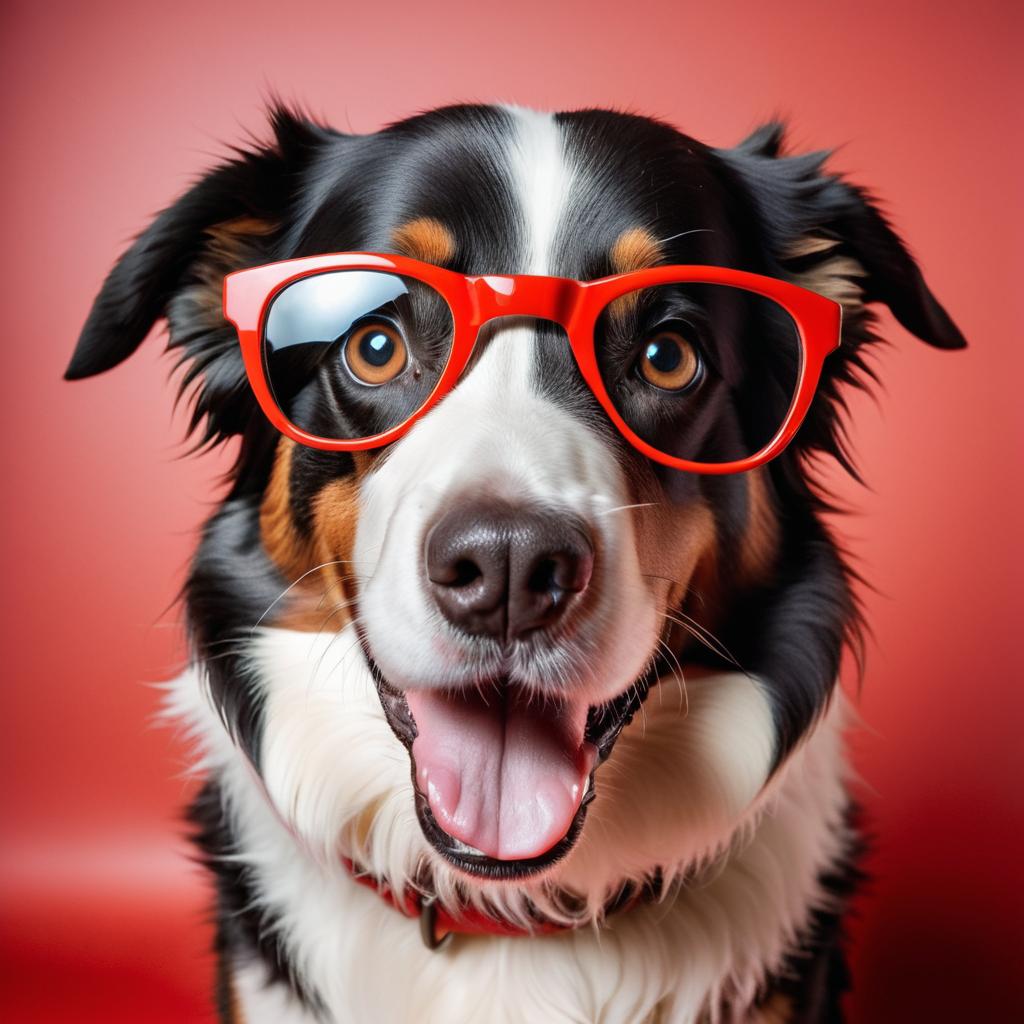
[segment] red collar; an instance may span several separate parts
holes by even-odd
[[[409,887],[399,897],[388,882],[364,871],[348,858],[343,858],[343,862],[355,881],[378,893],[386,903],[409,918],[419,918],[421,936],[428,949],[437,950],[446,944],[453,934],[504,936],[534,936],[573,930],[577,926],[539,919],[527,927],[490,916],[472,907],[460,908],[457,913],[452,913],[433,896],[425,897]],[[659,898],[662,890],[661,878],[659,873],[643,885],[628,884],[605,908],[605,915],[632,907],[642,901]]]
[[[408,917],[419,919],[421,936],[428,949],[435,950],[441,948],[453,934],[509,936],[526,936],[571,930],[571,926],[550,922],[538,921],[531,929],[492,917],[472,907],[460,908],[457,914],[453,914],[437,901],[436,897],[425,897],[409,887],[399,898],[387,881],[378,878],[362,870],[351,859],[343,858],[343,862],[355,881],[378,893],[385,902]]]

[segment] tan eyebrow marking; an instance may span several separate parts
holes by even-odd
[[[635,227],[626,230],[618,238],[610,250],[610,262],[615,273],[627,273],[656,266],[663,258],[661,243],[646,229]]]
[[[437,219],[430,217],[419,217],[398,226],[392,234],[392,242],[395,248],[400,254],[438,265],[442,265],[452,260],[456,251],[456,242],[450,230]]]
[[[609,254],[612,269],[615,274],[629,273],[658,265],[664,256],[660,241],[644,228],[634,227],[622,232],[612,247]],[[637,304],[637,292],[624,295],[610,304],[608,311],[613,318],[623,320]]]

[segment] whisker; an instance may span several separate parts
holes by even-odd
[[[345,630],[339,630],[334,632],[317,660],[310,677],[311,685],[315,681],[321,670],[327,656],[341,637],[345,635]],[[339,669],[346,660],[350,652],[359,642],[358,632],[338,659],[331,671],[331,674]],[[320,633],[315,635],[318,639]]]
[[[629,504],[601,510],[596,514],[601,516],[632,509],[636,509],[650,507],[656,507],[661,503],[655,502],[647,502],[643,503]]]
[[[684,596],[693,596],[700,602],[702,606],[706,604],[703,594],[699,590],[687,586],[677,579],[652,573],[639,573],[642,577],[662,580],[669,583],[674,584],[682,588]]]
[[[357,599],[353,598],[349,600],[340,602],[327,613],[316,633],[318,637],[325,632],[329,623],[338,615],[348,610],[357,604]],[[338,633],[338,630],[333,631]]]
[[[699,228],[695,229],[690,229],[659,240],[659,244],[665,244],[683,237],[697,233],[715,233],[715,229],[708,229]]]
[[[361,576],[353,573],[341,575],[324,590],[317,605],[318,610],[323,608],[332,595],[331,592],[337,589],[336,584],[339,585],[343,596],[345,593],[345,585],[349,583],[361,584],[363,581]]]
[[[740,671],[744,671],[741,665],[724,644],[716,636],[695,620],[681,612],[676,613],[683,616],[682,620],[666,612],[661,613],[664,618],[677,624],[706,646],[710,650],[731,663]]]
[[[680,693],[684,706],[684,717],[689,716],[689,701],[684,672],[676,654],[665,641],[659,638],[657,642],[674,664],[674,669],[670,665],[670,670],[673,677],[679,685]]]
[[[240,646],[236,649],[230,650],[210,655],[204,655],[201,660],[203,664],[208,664],[216,661],[229,659],[240,656],[248,650],[247,646]]]
[[[328,675],[332,675],[340,670],[345,663],[354,647],[359,643],[358,638],[355,638],[340,654],[340,655],[329,670]],[[338,632],[332,640],[332,645],[343,633]],[[323,658],[320,659],[322,664]]]
[[[334,565],[352,564],[352,560],[344,559],[335,559],[320,564],[308,570],[286,587],[271,603],[252,626],[250,631],[254,632],[265,619],[276,605],[296,586],[312,574]],[[359,578],[354,574],[348,574],[341,579],[346,581]]]

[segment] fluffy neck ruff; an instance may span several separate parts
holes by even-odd
[[[693,1022],[716,1006],[751,1006],[766,978],[780,970],[815,910],[829,904],[820,879],[849,852],[839,700],[766,786],[772,752],[771,714],[755,680],[737,673],[688,675],[685,688],[663,679],[597,776],[598,792],[579,846],[547,876],[514,886],[467,883],[429,849],[416,822],[407,755],[390,732],[358,647],[345,632],[332,639],[269,629],[253,638],[250,657],[264,688],[266,729],[259,777],[239,751],[205,696],[201,670],[194,669],[173,684],[173,712],[187,721],[203,752],[200,766],[217,776],[239,863],[247,866],[266,920],[304,985],[336,1019],[462,1019],[453,992],[474,999],[483,1019],[515,1020],[508,1007],[523,1005],[524,994],[564,988],[566,971],[583,1019],[637,1021],[657,1011],[665,1021]],[[347,856],[399,891],[425,887],[453,911],[469,907],[527,930],[537,914],[570,930],[534,939],[466,935],[457,944],[457,961],[431,953],[420,941],[418,928],[352,879],[343,862]],[[662,900],[606,918],[606,907],[625,882],[640,882],[660,867],[665,884]],[[467,967],[459,986],[446,986],[442,960]],[[494,981],[492,956],[506,966],[499,982]]]

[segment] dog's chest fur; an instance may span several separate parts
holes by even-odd
[[[411,780],[388,730],[369,675],[358,659],[345,656],[345,643],[275,630],[264,633],[253,648],[279,728],[268,742],[264,785],[228,738],[194,671],[183,676],[174,687],[173,711],[188,722],[218,787],[236,865],[244,865],[248,900],[307,998],[305,1007],[253,951],[236,953],[229,985],[245,1024],[329,1021],[515,1021],[689,1022],[773,1019],[764,995],[806,938],[814,911],[827,908],[830,896],[820,880],[845,862],[850,847],[838,700],[762,797],[732,823],[717,819],[719,805],[743,798],[742,758],[722,758],[715,735],[725,718],[750,714],[749,695],[736,675],[707,675],[691,683],[688,708],[665,680],[620,741],[620,773],[661,751],[665,773],[617,780],[629,794],[646,790],[652,810],[662,804],[666,832],[676,832],[667,819],[678,814],[702,837],[682,855],[692,866],[664,902],[637,907],[594,926],[538,938],[456,937],[447,948],[433,953],[422,944],[418,926],[351,878],[338,856],[369,826],[374,838],[359,847],[373,873],[402,880],[428,852],[411,811]],[[559,874],[585,885],[588,873],[600,879],[602,838],[614,840],[623,856],[615,799],[595,804],[587,837]],[[303,834],[287,829],[266,797],[285,799]],[[342,785],[318,792],[316,783],[333,755]],[[687,792],[672,771],[672,751],[699,781]],[[630,836],[644,856],[643,798]],[[616,792],[615,766],[610,764],[601,789]],[[327,828],[330,820],[344,822],[340,832]],[[307,751],[297,761],[291,744]],[[345,717],[328,713],[344,706]]]

